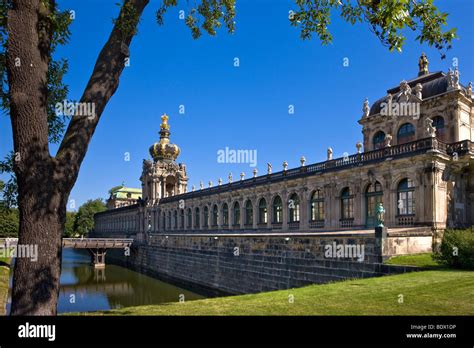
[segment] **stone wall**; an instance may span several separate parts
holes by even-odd
[[[433,232],[428,228],[413,228],[409,229],[399,229],[389,230],[388,236],[383,241],[383,249],[382,253],[384,259],[392,256],[425,253],[431,252],[433,248]]]
[[[378,263],[380,257],[377,253],[374,234],[346,235],[242,235],[193,235],[177,234],[173,235],[151,234],[146,240],[132,248],[130,256],[125,256],[123,250],[110,250],[107,255],[107,261],[119,264],[142,273],[197,289],[201,288],[228,294],[239,294],[293,288],[315,283],[324,283],[353,278],[363,278],[410,271],[416,269],[411,267],[391,266]],[[364,259],[359,263],[356,258],[349,259],[325,257],[326,245],[335,245],[345,245],[364,246]]]

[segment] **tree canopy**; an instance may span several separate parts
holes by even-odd
[[[89,200],[85,203],[79,208],[74,220],[73,229],[73,234],[76,235],[83,236],[92,231],[94,227],[94,214],[106,210],[106,206],[102,199],[96,199],[94,200]]]
[[[19,216],[18,209],[14,208],[0,208],[0,238],[11,237],[18,237],[19,227]]]

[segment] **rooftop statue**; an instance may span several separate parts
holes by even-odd
[[[363,104],[363,117],[368,117],[370,112],[370,110],[368,98],[366,98]]]
[[[459,78],[460,78],[460,74],[458,68],[456,67],[454,71],[450,68],[449,67],[448,74],[447,78],[448,80],[448,90],[460,89]]]
[[[333,155],[333,151],[331,147],[328,147],[327,152],[327,160],[332,160]]]
[[[161,116],[162,124],[160,126],[161,129],[165,130],[169,130],[169,126],[168,121],[169,116],[166,115],[166,113]]]
[[[429,73],[428,68],[429,62],[424,52],[423,52],[419,59],[419,64],[418,62],[419,67],[419,71],[418,76],[421,76]]]

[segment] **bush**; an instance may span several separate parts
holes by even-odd
[[[471,227],[470,229],[460,230],[446,230],[439,248],[434,254],[433,258],[439,262],[453,268],[474,269],[474,229]]]
[[[18,237],[19,227],[19,214],[17,209],[9,209],[4,207],[0,207],[0,238],[13,237]]]

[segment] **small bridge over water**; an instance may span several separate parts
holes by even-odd
[[[96,268],[101,268],[105,267],[105,257],[107,249],[123,249],[128,248],[133,244],[133,239],[121,238],[62,238],[62,244],[63,248],[87,249],[91,255],[92,263]],[[18,238],[4,238],[0,240],[0,248],[5,248],[16,247],[18,244]]]

